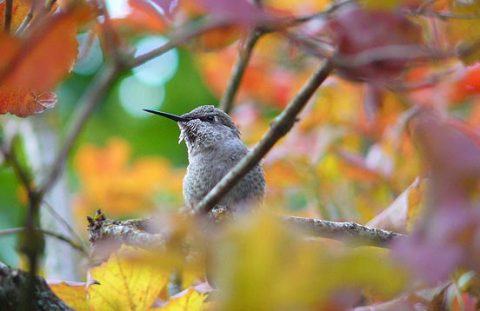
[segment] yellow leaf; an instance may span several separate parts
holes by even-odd
[[[206,296],[198,292],[193,289],[189,289],[184,295],[169,300],[166,305],[160,308],[151,309],[151,310],[166,311],[197,311],[204,310]]]
[[[87,291],[85,283],[79,283],[61,282],[59,283],[50,283],[48,284],[52,291],[62,300],[70,307],[77,311],[89,311],[87,300]]]
[[[97,267],[90,270],[91,277],[100,284],[94,284],[89,287],[89,305],[92,310],[100,310],[104,311],[111,310],[148,310],[168,281],[168,274],[156,267],[153,262],[135,260],[145,255],[151,256],[151,254],[138,249],[123,248],[118,252],[113,254],[108,261]],[[130,256],[125,256],[130,253],[131,252]]]
[[[403,0],[364,0],[360,3],[364,4],[367,9],[373,9],[378,10],[376,9],[385,10],[392,10],[396,8],[404,2]]]

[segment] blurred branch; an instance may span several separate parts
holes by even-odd
[[[45,235],[50,236],[64,242],[68,244],[73,248],[77,250],[83,254],[83,255],[88,256],[88,252],[87,251],[83,246],[76,243],[69,238],[61,234],[47,230],[39,228],[35,228],[35,231],[39,232]],[[23,228],[12,228],[8,229],[0,230],[0,236],[12,235],[15,234],[22,233],[26,231],[26,228],[21,227]]]
[[[72,237],[76,237],[75,238],[81,246],[85,249],[85,245],[84,241],[81,237],[72,226],[68,223],[66,219],[61,216],[53,207],[51,204],[50,204],[45,200],[43,200],[44,205],[49,213],[59,222],[63,225],[66,230],[70,233]]]
[[[38,265],[38,257],[43,245],[41,238],[37,235],[38,231],[35,230],[35,225],[38,219],[39,202],[38,193],[34,186],[31,178],[25,169],[21,165],[16,154],[14,152],[13,140],[9,146],[2,145],[0,149],[6,159],[11,165],[22,186],[26,189],[28,197],[28,208],[25,220],[25,228],[21,229],[25,232],[25,237],[19,244],[20,250],[24,253],[28,260],[29,273],[30,277],[26,281],[24,306],[26,310],[30,310],[33,308],[38,297],[35,288],[36,276]]]
[[[454,19],[469,20],[476,20],[480,19],[480,14],[460,14],[448,12],[439,12],[432,9],[431,6],[435,1],[427,1],[425,4],[420,6],[416,9],[405,12],[409,15],[414,16],[420,16],[431,17],[436,18],[442,20]]]
[[[105,46],[106,52],[110,54],[117,67],[118,66],[122,66],[122,50],[120,44],[119,45],[120,40],[115,30],[112,26],[111,19],[108,10],[107,11],[105,0],[97,0],[96,2],[98,7],[100,11],[100,15],[97,20],[102,30],[101,32],[105,39]]]
[[[23,294],[22,289],[26,286],[29,281],[29,273],[20,270],[12,269],[0,262],[0,305],[3,310],[19,310],[26,298]],[[28,310],[46,311],[51,310],[74,310],[69,307],[53,293],[43,278],[35,276],[34,283],[35,296],[39,298],[31,303],[32,309]]]
[[[297,120],[297,116],[317,89],[329,75],[332,71],[333,67],[330,61],[326,61],[310,78],[296,96],[291,101],[286,108],[276,119],[272,124],[270,130],[265,134],[260,142],[228,173],[220,181],[204,198],[195,208],[194,212],[198,214],[207,213],[221,198],[225,194],[246,174],[264,157],[277,141],[289,132]]]
[[[117,67],[108,65],[104,69],[100,71],[91,83],[89,87],[80,100],[78,104],[78,111],[74,111],[74,120],[68,123],[72,124],[62,147],[57,156],[50,173],[46,178],[39,190],[39,197],[42,198],[45,194],[53,185],[64,169],[64,165],[68,155],[81,132],[86,122],[98,104],[103,98],[117,77],[119,71]]]
[[[51,0],[47,2],[43,8],[39,10],[38,7],[39,2],[37,1],[32,1],[30,10],[29,11],[18,28],[17,27],[16,34],[18,35],[23,33],[27,28],[30,24],[34,16],[35,11],[39,11],[40,15],[42,16],[46,15],[51,12],[53,8],[54,8],[57,1],[58,0]],[[36,17],[38,18],[38,13]]]
[[[6,33],[10,33],[11,23],[12,22],[13,0],[6,0],[5,3],[4,26],[4,30]]]
[[[3,155],[4,159],[11,165],[15,174],[24,188],[27,192],[29,196],[33,196],[36,191],[31,178],[21,165],[15,153],[14,155],[14,149],[13,147],[14,141],[12,141],[10,146],[0,145],[0,151]]]
[[[233,69],[225,92],[220,102],[220,108],[229,114],[232,109],[235,96],[236,95],[245,72],[252,54],[252,52],[259,38],[263,35],[262,31],[255,28],[248,35],[245,42],[240,51],[236,62]]]
[[[356,3],[359,1],[357,0],[345,0],[341,1],[335,1],[323,11],[312,14],[307,15],[294,18],[293,20],[293,24],[298,24],[310,21],[311,20],[318,18],[325,18],[332,14],[344,5]]]
[[[17,35],[23,33],[30,23],[33,18],[34,14],[34,7],[35,1],[33,1],[31,5],[31,7],[29,11],[25,17],[22,22],[17,29],[15,33]]]
[[[200,26],[197,25],[198,23],[187,25],[180,27],[180,29],[185,29],[187,30],[182,30],[179,34],[173,35],[169,41],[165,44],[151,51],[136,57],[131,62],[127,63],[127,67],[132,68],[140,65],[164,53],[185,43],[189,40],[193,38],[206,32],[226,24],[225,22],[220,20],[212,20],[207,22]]]
[[[302,232],[312,236],[338,239],[342,240],[347,239],[352,239],[357,240],[364,245],[380,246],[384,247],[394,240],[405,236],[405,235],[385,230],[365,226],[352,222],[338,222],[292,216],[287,216],[282,219],[288,224]]]

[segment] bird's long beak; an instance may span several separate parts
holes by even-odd
[[[154,114],[162,116],[175,121],[178,122],[186,122],[189,120],[186,118],[184,118],[180,116],[164,112],[151,110],[149,109],[142,109],[145,111]]]

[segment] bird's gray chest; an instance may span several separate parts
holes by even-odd
[[[189,153],[189,163],[185,177],[183,181],[183,189],[186,206],[192,207],[196,205],[221,179],[242,157],[246,154],[247,150],[243,144],[235,142],[228,142],[219,144],[193,154]]]

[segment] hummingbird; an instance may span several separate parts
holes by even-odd
[[[164,112],[144,109],[144,111],[164,117],[177,122],[180,129],[179,142],[185,141],[188,154],[188,165],[186,174],[183,180],[183,194],[186,207],[192,210],[205,196],[249,151],[240,138],[240,132],[228,114],[212,105],[204,105],[182,115],[176,115]],[[262,199],[265,191],[265,180],[263,170],[258,163],[218,202],[215,208],[221,207],[229,212],[244,211],[250,204]]]

